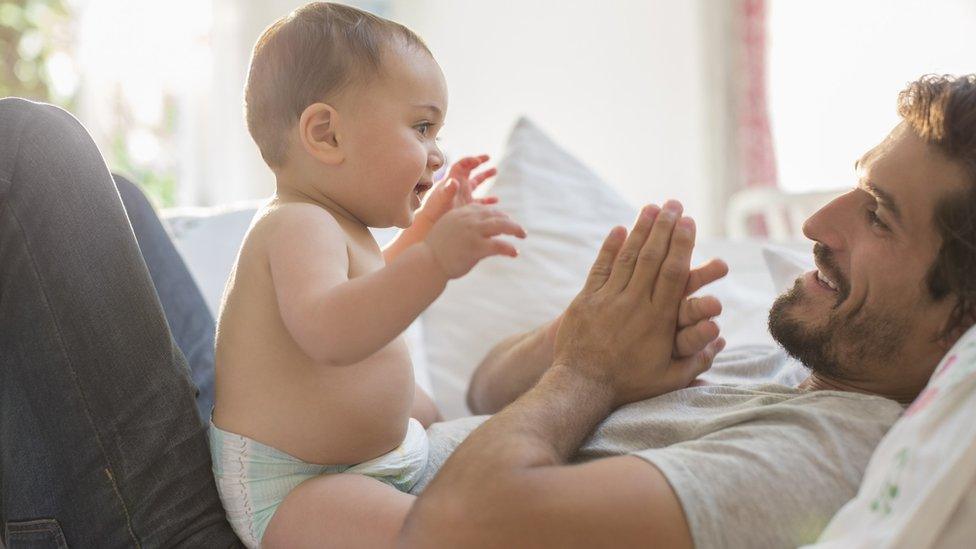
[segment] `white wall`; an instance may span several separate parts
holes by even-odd
[[[899,120],[896,111],[897,93],[909,82],[926,73],[976,73],[976,2],[969,0],[822,0],[802,3],[795,0],[771,0],[770,5],[770,105],[781,186],[789,190],[801,191],[854,185],[853,162],[881,140]]]
[[[588,1],[496,0],[391,0],[391,17],[422,35],[445,72],[450,92],[449,118],[442,134],[445,146],[454,156],[480,152],[499,153],[510,126],[520,114],[526,114],[635,204],[674,198],[681,200],[705,233],[719,227],[709,219],[712,163],[703,157],[709,135],[706,108],[702,10],[707,0]]]

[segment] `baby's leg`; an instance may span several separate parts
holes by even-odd
[[[376,548],[394,547],[397,535],[415,498],[371,477],[352,474],[322,475],[305,481],[292,491],[276,511],[265,532],[261,546],[266,549],[315,547]]]

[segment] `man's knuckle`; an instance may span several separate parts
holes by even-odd
[[[662,266],[661,275],[669,280],[676,280],[684,276],[685,270],[680,262],[674,261],[668,261]]]
[[[628,250],[621,250],[617,256],[617,263],[632,263],[635,259],[635,252]]]
[[[642,263],[649,264],[654,264],[659,261],[660,255],[655,252],[646,251],[648,252],[641,252],[638,256],[638,261]]]

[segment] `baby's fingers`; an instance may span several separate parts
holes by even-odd
[[[678,319],[678,327],[683,328],[693,325],[702,320],[717,316],[722,313],[722,305],[718,298],[710,296],[685,298],[679,306]]]
[[[725,340],[720,337],[707,345],[699,352],[693,356],[688,357],[673,363],[666,374],[669,384],[675,388],[681,388],[686,387],[700,375],[709,370],[715,357],[725,346]]]
[[[720,331],[719,327],[714,321],[708,320],[703,320],[691,326],[679,330],[675,337],[675,345],[673,354],[677,357],[688,357],[692,356],[706,348],[706,346],[718,338]]]
[[[691,270],[685,290],[685,295],[691,295],[703,287],[722,278],[728,274],[730,268],[723,260],[715,258],[704,264]]]
[[[463,157],[456,162],[451,166],[450,173],[452,177],[466,177],[470,174],[472,170],[476,168],[480,165],[489,160],[489,156],[485,154],[482,155]]]
[[[471,178],[471,185],[472,189],[477,188],[481,183],[497,174],[497,168],[492,168],[480,173]]]
[[[490,239],[487,249],[487,253],[482,257],[487,257],[495,255],[502,255],[510,257],[517,257],[518,255],[517,249],[511,244],[500,239]]]
[[[481,221],[479,225],[481,235],[485,237],[491,237],[501,235],[509,235],[521,238],[526,238],[526,233],[523,228],[519,224],[507,217],[498,216],[496,217],[490,217]]]

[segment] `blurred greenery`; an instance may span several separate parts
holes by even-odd
[[[176,192],[177,178],[173,169],[164,169],[160,167],[148,167],[140,165],[132,159],[127,142],[125,131],[115,131],[112,137],[109,154],[115,167],[113,170],[127,176],[130,180],[139,184],[157,207],[173,207],[176,203]],[[175,129],[176,117],[176,110],[172,101],[167,101],[164,106],[163,127],[155,134],[171,135]],[[131,118],[123,114],[123,119]]]
[[[70,109],[74,106],[75,94],[73,90],[63,94],[53,86],[49,63],[55,53],[70,51],[72,39],[69,9],[64,0],[0,0],[0,72],[0,97],[13,95],[40,101],[54,103]]]
[[[76,85],[58,87],[52,75],[54,62],[70,59],[77,46],[76,30],[72,10],[74,3],[64,0],[0,0],[0,97],[16,96],[57,105],[77,114],[78,89]],[[109,150],[103,151],[112,170],[126,175],[141,185],[159,207],[174,206],[176,195],[176,170],[172,162],[154,162],[155,166],[151,168],[134,161],[128,147],[128,136],[137,127],[124,103],[116,99],[116,119],[109,139]],[[174,107],[169,101],[164,107],[166,113],[162,128],[145,128],[165,144],[172,139],[176,115]]]

